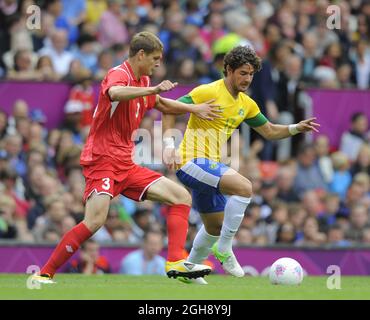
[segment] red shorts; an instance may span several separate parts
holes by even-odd
[[[117,180],[113,173],[107,172],[105,178],[94,178],[93,176],[85,177],[86,185],[83,200],[85,203],[94,191],[99,194],[108,194],[113,198],[118,195],[121,194],[135,201],[142,201],[148,187],[163,176],[159,173],[151,170],[147,168],[136,165],[133,168],[129,169],[121,180]]]

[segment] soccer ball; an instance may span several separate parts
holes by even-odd
[[[291,258],[285,257],[277,260],[273,263],[270,269],[269,274],[269,279],[272,284],[291,285],[298,285],[302,283],[303,277],[303,270],[300,264],[295,260]]]

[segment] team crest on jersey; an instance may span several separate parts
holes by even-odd
[[[242,108],[240,108],[238,113],[239,115],[239,116],[243,117],[244,115],[244,109]]]
[[[209,168],[214,170],[218,168],[218,164],[216,163],[211,163],[209,166]]]

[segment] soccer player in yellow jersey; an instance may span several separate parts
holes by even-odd
[[[220,105],[221,112],[218,118],[211,120],[200,119],[195,114],[191,114],[184,136],[179,148],[179,159],[175,156],[174,141],[169,137],[165,135],[164,141],[165,147],[164,160],[170,168],[176,166],[176,175],[183,184],[192,190],[193,205],[199,212],[204,224],[196,235],[188,260],[193,263],[200,263],[206,259],[211,252],[222,264],[223,269],[228,273],[238,277],[244,276],[244,272],[233,254],[232,247],[233,238],[240,225],[252,196],[252,185],[249,180],[231,168],[220,162],[221,147],[230,137],[233,131],[244,121],[266,139],[282,139],[303,132],[317,131],[319,124],[314,122],[315,118],[304,120],[297,124],[281,125],[271,123],[260,111],[256,103],[245,93],[252,81],[254,73],[258,72],[261,67],[260,59],[251,47],[239,46],[231,50],[224,58],[224,71],[225,78],[205,85],[201,85],[192,90],[189,94],[180,98],[182,102],[198,104],[215,99],[212,103]],[[164,118],[164,129],[170,128],[175,120],[166,114]],[[204,279],[198,278],[196,282],[206,284]],[[230,196],[226,199],[225,195]]]

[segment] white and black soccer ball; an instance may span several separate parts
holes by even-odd
[[[284,257],[279,259],[274,262],[270,268],[269,275],[270,282],[273,284],[288,285],[298,285],[302,283],[303,279],[303,270],[301,266],[297,261],[293,259],[288,257]]]

